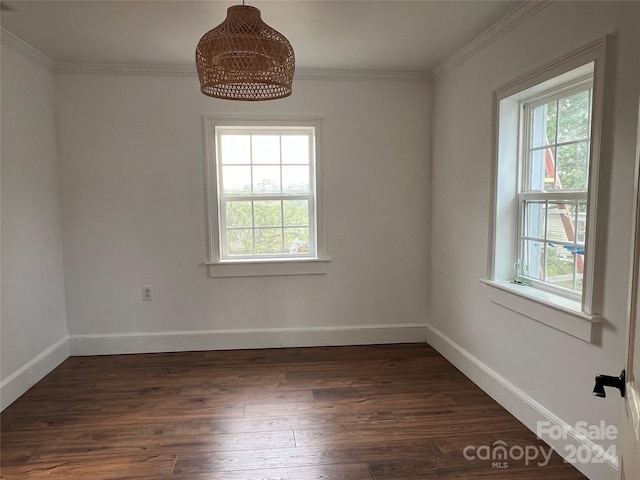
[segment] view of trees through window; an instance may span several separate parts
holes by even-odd
[[[526,176],[521,195],[523,210],[522,241],[522,263],[526,277],[578,292],[582,292],[586,227],[591,115],[592,87],[587,86],[540,105],[533,105],[528,110],[529,114],[528,145],[525,150]],[[542,197],[539,192],[546,192]]]
[[[282,256],[311,255],[313,246],[312,235],[314,196],[312,169],[313,129],[297,129],[288,132],[265,130],[246,131],[235,129],[218,131],[218,175],[219,181],[222,246],[223,257]]]
[[[552,101],[531,110],[531,154],[528,190],[586,190],[588,177],[591,89]]]
[[[226,209],[227,239],[228,255],[273,254],[292,253],[290,254],[309,253],[309,211],[307,201],[303,200],[265,200],[261,201],[228,201]]]

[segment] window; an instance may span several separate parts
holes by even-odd
[[[584,80],[545,92],[534,99],[521,102],[521,123],[523,127],[523,146],[520,159],[521,181],[518,197],[521,219],[518,232],[519,246],[517,260],[519,280],[550,288],[560,294],[579,297],[582,291],[585,256],[590,145],[592,90],[592,78]]]
[[[492,287],[490,298],[497,304],[588,341],[592,340],[595,325],[600,321],[602,287],[601,283],[603,258],[597,256],[602,235],[598,235],[598,229],[606,229],[606,218],[599,210],[598,188],[604,94],[605,57],[607,37],[510,82],[494,92],[494,162],[492,166],[492,209],[488,268],[486,284]]]
[[[318,179],[320,120],[271,119],[245,120],[205,117],[207,136],[210,233],[210,263],[263,262],[306,260],[315,260],[324,258],[322,234],[320,183]]]

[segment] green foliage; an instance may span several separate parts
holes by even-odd
[[[254,226],[259,227],[265,227],[282,226],[282,201],[253,201],[254,217]]]
[[[588,138],[589,134],[590,89],[564,98],[558,100],[558,143]]]
[[[547,104],[546,132],[549,144],[569,142],[585,139],[589,137],[590,107],[591,90],[587,90],[558,100]],[[589,145],[587,141],[558,146],[553,152],[556,163],[557,176],[560,180],[563,189],[583,190],[587,188]]]
[[[588,142],[581,142],[558,147],[556,151],[556,162],[557,174],[560,179],[563,189],[583,190],[587,188],[588,168]]]
[[[295,244],[298,253],[307,253],[309,238],[309,221],[308,202],[304,200],[243,200],[226,202],[227,247],[230,255],[253,255],[255,246],[255,254],[272,254],[289,253]],[[255,241],[253,228],[255,228]]]
[[[282,230],[279,228],[260,228],[255,231],[255,240],[256,254],[277,254],[283,252],[283,247]]]
[[[232,201],[226,202],[227,228],[246,227],[252,227],[252,219],[251,202]]]

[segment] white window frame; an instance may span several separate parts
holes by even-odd
[[[310,275],[327,273],[326,263],[330,261],[325,249],[323,197],[321,166],[322,152],[322,119],[318,117],[237,117],[203,115],[204,140],[206,157],[205,166],[208,249],[206,265],[211,277],[261,276],[286,275]],[[306,131],[313,130],[314,145],[310,157],[310,193],[301,195],[309,201],[310,254],[288,254],[240,256],[225,256],[223,228],[224,216],[223,200],[234,197],[222,193],[219,188],[219,146],[217,140],[217,130],[227,132],[249,132],[249,130],[280,134],[297,130]],[[259,195],[260,200],[279,199],[285,195]],[[300,195],[291,195],[287,199],[297,199]]]
[[[490,287],[490,298],[494,303],[586,341],[595,341],[597,328],[601,322],[602,278],[604,255],[602,251],[602,231],[606,229],[606,217],[598,207],[602,200],[599,196],[599,175],[602,140],[601,136],[605,88],[605,61],[608,37],[604,37],[506,84],[494,92],[493,130],[493,150],[491,198],[492,207],[490,220],[487,277],[480,280]],[[519,194],[522,181],[521,160],[524,130],[521,114],[522,103],[569,84],[574,84],[587,75],[593,75],[591,140],[587,202],[587,228],[585,242],[585,264],[582,295],[577,298],[534,285],[526,286],[513,283],[515,276],[514,264],[519,254],[521,211]]]

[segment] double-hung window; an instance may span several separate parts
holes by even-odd
[[[263,263],[323,260],[323,246],[319,168],[321,121],[316,119],[242,119],[238,120],[215,117],[205,117],[208,156],[207,167],[209,202],[210,264],[251,263]]]
[[[585,238],[587,218],[592,92],[592,78],[587,78],[537,95],[535,99],[522,102],[523,146],[521,156],[521,184],[518,195],[521,220],[519,224],[517,270],[521,281],[534,283],[543,288],[550,288],[559,293],[579,298],[582,291],[585,262]]]
[[[602,235],[597,232],[607,226],[598,193],[604,100],[606,37],[505,84],[494,92],[494,109],[495,128],[490,243],[487,279],[483,281],[492,287],[491,299],[495,303],[590,342],[601,310],[602,284]]]

